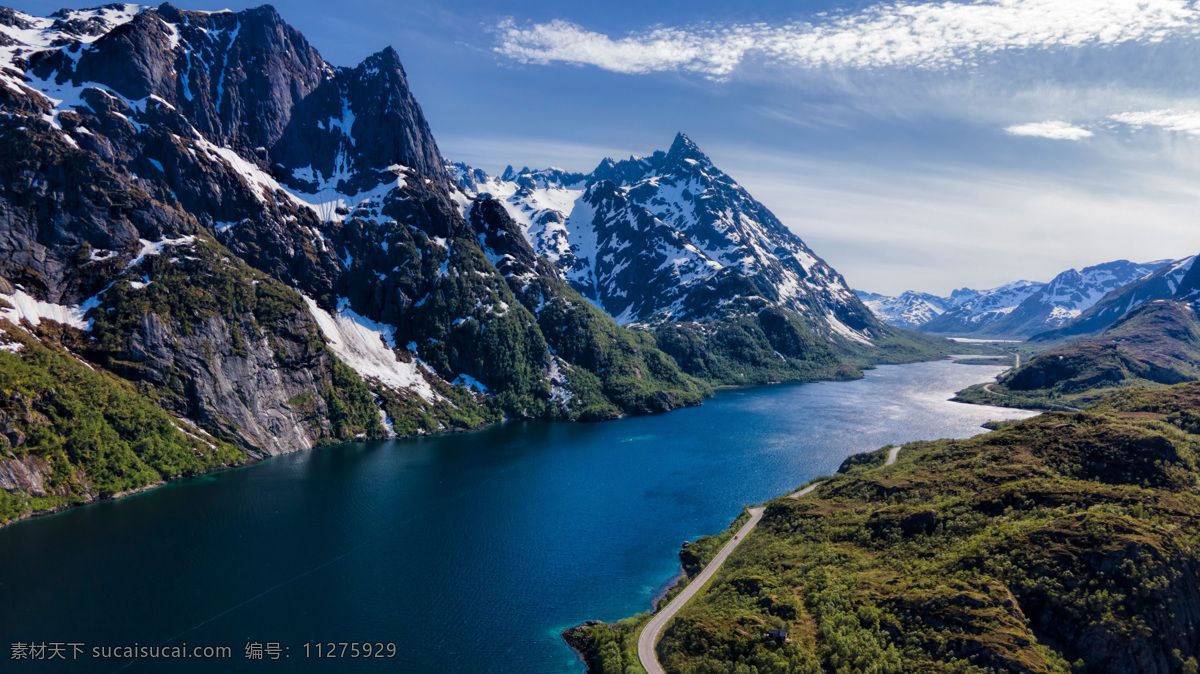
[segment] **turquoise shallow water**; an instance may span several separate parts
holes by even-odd
[[[221,660],[135,661],[122,672],[221,671],[582,672],[582,664],[558,636],[562,629],[589,619],[613,620],[646,610],[662,585],[677,573],[680,543],[724,529],[744,505],[775,497],[819,474],[832,472],[850,454],[904,441],[975,435],[984,421],[1026,415],[1022,412],[949,403],[952,392],[997,375],[1001,367],[957,365],[947,361],[873,369],[862,381],[725,390],[699,408],[597,424],[511,423],[473,434],[334,447],[281,457],[250,467],[177,483],[151,492],[0,529],[0,644],[7,652],[13,642],[85,643],[83,660],[19,663],[0,653],[4,671],[116,671],[128,662],[87,658],[98,645],[228,645],[233,657]],[[395,642],[395,658],[329,661],[305,656],[304,643],[331,642]],[[246,661],[246,643],[279,643],[287,662]]]

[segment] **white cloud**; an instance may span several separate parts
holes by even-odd
[[[880,4],[855,13],[820,16],[815,23],[791,23],[777,27],[759,23],[681,28],[664,27],[616,39],[561,20],[521,27],[509,20],[498,25],[499,42],[494,51],[521,62],[540,64],[559,62],[595,66],[615,72],[635,74],[671,70],[694,71],[716,79],[726,78],[753,52],[770,61],[796,67],[874,68],[892,66],[934,68],[970,63],[980,56],[1007,50],[1120,44],[1133,41],[1158,42],[1174,35],[1195,34],[1200,26],[1200,10],[1187,0],[981,0],[969,3],[943,2]]]
[[[1110,115],[1111,120],[1137,128],[1149,126],[1157,127],[1169,131],[1183,132],[1195,136],[1200,136],[1200,111],[1192,110],[1186,110],[1165,109],[1152,111],[1136,112],[1129,112]]]
[[[1084,128],[1060,121],[1044,121],[1046,122],[1031,123],[1009,126],[1004,131],[1014,135],[1039,137],[1057,140],[1080,140],[1093,136],[1093,132]]]

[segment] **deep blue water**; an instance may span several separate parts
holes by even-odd
[[[677,573],[680,543],[720,531],[747,505],[777,496],[817,475],[834,471],[846,456],[890,443],[975,435],[986,420],[1023,416],[1022,412],[949,403],[952,392],[996,375],[1001,368],[940,362],[877,368],[860,381],[725,390],[699,408],[598,424],[511,423],[473,434],[333,447],[276,458],[254,466],[177,483],[151,492],[0,528],[0,671],[115,671],[126,662],[81,660],[56,668],[45,662],[22,664],[9,660],[11,642],[77,642],[94,645],[229,645],[234,658],[220,661],[138,661],[123,671],[343,671],[579,673],[583,666],[558,635],[562,629],[589,619],[613,620],[649,609],[652,597]],[[349,663],[304,659],[304,642],[395,642],[397,658]],[[278,642],[289,649],[287,663],[245,661],[246,642]]]

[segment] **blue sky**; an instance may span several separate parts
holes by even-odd
[[[1145,261],[1200,253],[1200,68],[1200,8],[1187,0],[987,0],[980,2],[557,2],[298,0],[275,5],[334,65],[350,65],[389,44],[397,49],[445,155],[494,172],[509,164],[589,170],[605,155],[647,154],[668,145],[676,131],[683,131],[860,289],[892,293],[910,289],[941,293],[960,286],[989,287],[1020,278],[1047,280],[1061,270],[1121,258]],[[198,0],[180,5],[190,9],[240,8],[258,3]],[[47,14],[63,3],[26,0],[12,5],[30,13]]]

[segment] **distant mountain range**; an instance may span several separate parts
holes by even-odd
[[[1055,342],[1097,334],[1113,325],[1123,316],[1147,302],[1161,300],[1195,301],[1200,293],[1200,269],[1194,266],[1195,256],[1190,256],[1158,267],[1154,272],[1135,280],[1112,291],[1072,320],[1058,327],[1032,336],[1033,341]]]
[[[1200,268],[1193,264],[1196,257],[1189,257],[1158,266],[1156,270],[1113,290],[1071,320],[1054,329],[1033,335],[1029,342],[1042,351],[1018,367],[1000,376],[997,382],[970,387],[959,394],[961,401],[1042,409],[1080,409],[1116,387],[1170,385],[1200,378],[1200,322],[1196,314],[1200,296]]]
[[[1116,388],[1135,386],[1151,387],[1181,383],[1200,378],[1200,325],[1194,303],[1172,299],[1155,299],[1137,306],[1099,334],[1075,339],[1038,354],[1014,370],[1005,373],[994,383],[971,387],[959,394],[960,400],[985,404],[1044,409],[1080,409]]]
[[[1089,310],[1107,300],[1108,295],[1173,265],[1169,260],[1140,263],[1119,260],[1076,270],[1065,270],[1048,283],[1021,280],[987,290],[959,289],[946,298],[910,291],[894,297],[858,292],[860,297],[882,321],[891,325],[938,335],[989,338],[1023,339],[1075,323]],[[1116,320],[1119,314],[1106,321],[1099,319],[1095,332],[1101,330]],[[1191,264],[1185,260],[1174,263],[1176,270]]]

